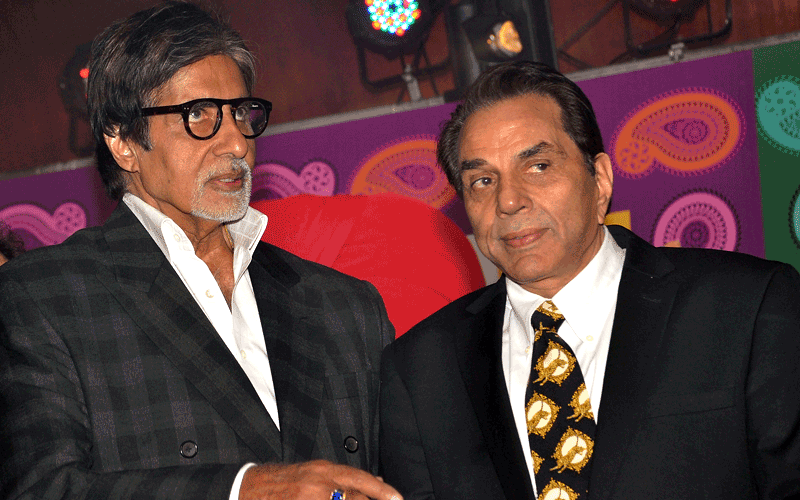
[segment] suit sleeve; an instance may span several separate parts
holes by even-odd
[[[748,441],[753,473],[757,484],[759,499],[784,499],[800,497],[800,275],[787,265],[775,273],[765,293],[756,318],[746,390]]]
[[[396,488],[406,500],[427,499],[434,499],[433,487],[413,407],[409,393],[395,366],[394,353],[391,346],[384,351],[381,364],[381,380],[380,413],[381,422],[380,437],[380,474],[386,482]]]
[[[0,497],[7,499],[25,498],[52,499],[90,498],[125,499],[227,498],[231,485],[240,465],[214,465],[167,467],[115,472],[96,472],[93,435],[114,432],[114,420],[109,418],[105,429],[93,429],[84,395],[92,387],[83,387],[78,376],[78,369],[66,343],[60,338],[58,319],[46,317],[22,285],[0,273],[0,444]],[[37,284],[42,293],[47,293],[45,281]],[[63,307],[68,308],[69,298],[63,297]]]

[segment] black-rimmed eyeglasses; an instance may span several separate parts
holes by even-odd
[[[199,140],[209,139],[215,135],[220,128],[223,116],[222,111],[223,106],[230,105],[232,114],[239,129],[245,138],[254,138],[260,135],[266,128],[272,105],[269,101],[257,98],[245,97],[246,98],[226,99],[205,98],[192,100],[178,105],[141,108],[142,116],[146,116],[178,113],[182,115],[186,131],[192,137]]]

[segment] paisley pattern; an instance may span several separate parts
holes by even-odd
[[[61,243],[76,231],[87,226],[87,217],[86,210],[80,205],[74,202],[65,202],[56,208],[52,214],[36,205],[25,203],[12,205],[0,210],[0,218],[13,230],[24,230],[36,238],[44,245],[49,245]]]
[[[790,75],[783,75],[765,83],[756,93],[756,112],[759,134],[776,149],[796,156],[800,155],[800,79]]]
[[[739,224],[731,206],[718,195],[705,191],[696,191],[680,196],[669,204],[662,212],[653,230],[652,244],[656,246],[676,246],[692,248],[709,248],[725,250],[736,250],[738,246]]]
[[[303,193],[327,196],[333,195],[336,187],[336,176],[334,170],[328,163],[321,161],[314,161],[305,165],[299,174],[287,167],[276,163],[269,163],[256,166],[253,171],[253,200],[281,198]]]
[[[455,198],[455,191],[448,183],[445,174],[436,163],[436,142],[434,137],[413,138],[385,147],[366,160],[358,169],[350,189],[350,194],[370,194],[386,192],[392,192],[418,199],[435,208],[441,208]]]
[[[706,173],[727,161],[741,146],[744,134],[744,115],[734,101],[718,91],[700,88],[689,88],[662,94],[645,103],[628,116],[614,135],[611,148],[615,171],[624,177],[637,178],[645,176],[657,168],[675,175],[696,175]]]

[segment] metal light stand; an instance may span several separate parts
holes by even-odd
[[[722,28],[714,33],[711,15],[711,0],[706,1],[706,6],[709,25],[708,33],[687,38],[679,37],[679,30],[683,22],[681,17],[676,18],[674,23],[663,33],[644,43],[637,45],[633,43],[630,25],[630,15],[629,0],[623,0],[623,6],[624,24],[627,52],[635,57],[644,57],[655,51],[657,51],[680,44],[686,46],[723,37],[729,34],[732,28],[732,0],[726,0],[726,19]]]

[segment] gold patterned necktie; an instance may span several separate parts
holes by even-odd
[[[526,416],[528,433],[539,500],[584,500],[587,496],[596,425],[591,408],[590,400],[578,362],[568,344],[558,336],[557,330],[565,318],[549,299],[535,311],[531,320],[535,332],[531,372],[526,393]]]

